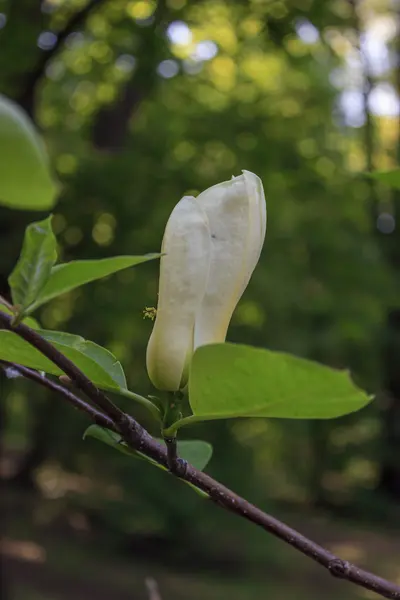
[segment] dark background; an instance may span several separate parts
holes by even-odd
[[[205,423],[183,433],[212,442],[215,454],[208,469],[213,476],[343,556],[394,580],[400,578],[398,530],[400,523],[400,351],[398,194],[364,176],[367,170],[392,168],[398,163],[399,131],[397,16],[390,0],[365,0],[354,4],[346,0],[256,0],[152,1],[0,0],[0,91],[21,103],[43,132],[62,190],[53,215],[62,261],[159,251],[165,220],[181,196],[198,192],[247,168],[262,177],[268,203],[268,231],[262,258],[233,318],[228,339],[263,347],[281,349],[337,367],[350,367],[357,382],[378,397],[362,412],[330,422],[253,419]],[[112,452],[94,440],[82,441],[86,420],[58,399],[26,382],[2,379],[0,403],[4,597],[25,600],[150,598],[144,583],[147,576],[157,579],[163,599],[246,599],[270,596],[284,598],[365,598],[367,593],[330,578],[326,572],[262,532],[202,500],[186,486],[151,467]],[[43,308],[37,315],[45,328],[67,330],[106,346],[120,358],[133,391],[151,393],[143,360],[152,322],[143,318],[143,307],[156,305],[158,266],[154,261],[64,295]],[[7,278],[18,256],[26,224],[47,215],[0,208],[0,293],[7,295]],[[125,400],[117,400],[148,427],[147,416]]]

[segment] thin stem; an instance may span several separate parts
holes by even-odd
[[[189,415],[178,420],[168,427],[163,430],[165,436],[171,436],[175,435],[178,430],[182,427],[207,420],[206,418],[201,418],[194,415]]]
[[[167,451],[167,458],[168,466],[169,470],[173,472],[176,469],[178,462],[177,442],[176,437],[164,437],[164,441],[166,445]]]
[[[129,390],[124,389],[120,389],[118,393],[123,396],[134,400],[148,410],[159,423],[162,419],[161,413],[159,409],[151,400]]]
[[[0,364],[5,371],[10,367],[22,376],[35,382],[52,391],[63,395],[64,398],[77,409],[88,414],[95,423],[103,427],[111,429],[115,429],[113,421],[95,408],[87,403],[67,388],[54,381],[34,370],[24,366],[0,360]]]
[[[187,463],[178,456],[176,433],[168,435],[166,432],[170,425],[174,423],[180,419],[182,415],[181,410],[181,405],[183,397],[181,391],[167,393],[168,398],[165,404],[165,408],[163,416],[162,429],[162,434],[167,450],[167,460],[169,470],[177,475],[183,475],[186,469]]]
[[[400,600],[400,586],[390,582],[358,567],[350,562],[341,559],[332,553],[270,515],[264,512],[217,481],[188,464],[179,472],[173,470],[173,474],[206,493],[214,503],[253,523],[284,541],[325,568],[335,577],[344,579],[366,589],[371,590],[384,597],[396,600]],[[136,421],[113,405],[81,371],[38,334],[22,323],[13,329],[11,325],[11,318],[0,310],[0,322],[4,328],[11,330],[31,344],[61,368],[87,395],[94,404],[105,413],[104,417],[112,421],[112,429],[118,431],[129,446],[168,468],[168,458],[166,449],[156,442]],[[79,400],[79,406],[93,419],[93,407]],[[71,402],[70,391],[56,384],[58,392]],[[35,376],[35,381],[49,388],[47,379]]]
[[[61,369],[74,383],[77,388],[81,389],[94,404],[101,409],[115,424],[120,434],[123,431],[131,437],[136,437],[139,442],[143,432],[143,428],[121,410],[100,390],[95,385],[78,367],[51,344],[43,338],[34,330],[22,323],[16,326],[13,325],[13,318],[6,314],[0,311],[0,322],[4,329],[14,332],[30,344],[36,348],[45,356]]]
[[[148,600],[162,600],[157,583],[153,578],[146,578],[145,581],[146,589],[148,593]]]
[[[13,311],[13,307],[4,297],[0,295],[0,304],[4,306],[10,310],[11,311]]]

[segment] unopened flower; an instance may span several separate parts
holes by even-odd
[[[260,256],[266,232],[266,205],[262,183],[259,177],[247,170],[242,175],[207,189],[196,198],[187,196],[181,199],[171,213],[164,234],[160,267],[159,295],[156,317],[147,350],[147,367],[150,379],[157,389],[172,391],[182,389],[187,384],[189,364],[193,353],[198,346],[225,341],[227,330],[234,310],[248,283]]]

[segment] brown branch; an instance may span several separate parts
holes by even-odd
[[[208,494],[211,500],[220,506],[250,521],[284,541],[325,568],[334,576],[351,582],[361,587],[371,590],[384,597],[396,600],[400,600],[400,586],[390,582],[358,567],[350,562],[343,560],[293,529],[248,502],[217,481],[188,464],[180,473],[174,472],[174,475],[188,482]],[[22,323],[13,329],[10,316],[0,311],[0,323],[3,328],[14,332],[32,345],[63,370],[77,386],[85,392],[93,404],[100,408],[113,423],[113,429],[119,432],[129,446],[143,453],[165,467],[169,467],[166,449],[159,444],[131,417],[118,409],[77,367],[37,333]],[[73,402],[93,418],[93,407],[76,398]],[[71,402],[74,394],[65,388],[52,382],[50,387],[57,385],[57,391]],[[49,379],[35,376],[36,381],[49,387]]]
[[[36,371],[27,367],[6,361],[0,360],[0,364],[7,374],[7,369],[11,369],[24,377],[33,381],[54,392],[62,394],[67,401],[79,410],[89,415],[90,417],[96,424],[109,429],[114,429],[114,422],[108,417],[70,391],[69,389],[61,385]]]
[[[44,74],[47,66],[60,49],[67,37],[82,25],[92,10],[98,8],[105,0],[89,0],[87,4],[80,10],[73,14],[67,22],[64,28],[60,31],[54,32],[57,37],[55,44],[51,49],[42,51],[38,62],[35,68],[31,71],[27,77],[24,89],[18,100],[19,102],[32,117],[34,110],[34,102],[36,86]]]

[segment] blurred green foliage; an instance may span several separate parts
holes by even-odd
[[[384,185],[362,175],[371,160],[379,171],[396,166],[398,135],[396,117],[372,116],[372,143],[367,134],[369,125],[349,126],[343,113],[335,74],[342,73],[350,52],[357,52],[357,30],[369,25],[367,9],[361,7],[357,19],[347,1],[216,0],[188,1],[113,0],[101,2],[74,30],[37,79],[33,95],[25,93],[31,77],[45,52],[51,52],[51,31],[61,30],[84,3],[77,0],[20,0],[4,9],[8,17],[0,41],[0,91],[21,102],[42,129],[62,191],[53,221],[63,261],[159,251],[164,225],[173,206],[185,194],[194,194],[247,168],[263,179],[268,208],[267,239],[259,265],[233,319],[227,339],[298,354],[337,367],[350,368],[357,382],[371,392],[378,392],[386,386],[385,346],[388,314],[398,303],[398,228],[388,234],[376,229],[380,213],[392,213],[399,197]],[[228,548],[230,523],[189,490],[138,461],[131,461],[81,437],[86,421],[68,407],[20,380],[2,381],[6,394],[3,431],[5,446],[23,458],[14,464],[14,482],[34,481],[47,498],[68,498],[69,506],[84,513],[93,526],[99,523],[120,540],[144,533],[181,541],[196,539],[207,548],[207,537],[217,525],[224,530],[215,547]],[[383,397],[362,411],[330,423],[268,420],[245,420],[199,425],[187,434],[210,441],[215,448],[209,471],[229,486],[259,502],[348,508],[370,519],[391,515],[380,486],[387,453],[387,418],[393,419],[392,405]],[[145,370],[145,350],[152,323],[143,317],[143,308],[156,305],[158,264],[152,262],[73,291],[51,302],[37,313],[43,328],[68,330],[109,348],[123,364],[130,388],[144,394],[152,392]],[[38,217],[1,208],[0,213],[0,292],[7,295],[6,278],[16,262],[26,224]],[[365,4],[376,18],[394,19],[388,1],[368,0]],[[317,34],[310,41],[298,34],[301,23],[312,23]],[[147,416],[127,400],[118,400],[147,426]],[[171,35],[171,23],[181,28],[181,37]],[[395,349],[390,358],[398,365],[399,355]],[[209,58],[199,61],[199,47]],[[384,76],[391,82],[392,70]]]

